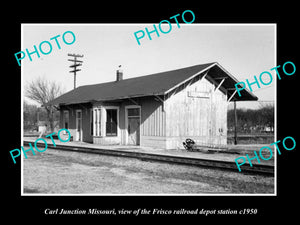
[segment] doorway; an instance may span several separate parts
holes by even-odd
[[[141,112],[140,114],[141,108],[138,106],[128,106],[125,108],[126,112],[126,120],[127,138],[127,145],[140,145],[140,132],[141,116]]]

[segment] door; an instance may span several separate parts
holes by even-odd
[[[140,143],[140,108],[128,108],[127,111],[127,127],[128,139],[127,144],[130,145],[139,145]]]
[[[80,110],[76,110],[76,139],[74,140],[78,141],[82,141],[82,111]]]

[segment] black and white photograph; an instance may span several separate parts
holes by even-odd
[[[298,128],[297,89],[297,34],[295,6],[287,2],[267,4],[247,3],[234,4],[215,2],[197,2],[193,7],[186,4],[161,2],[157,5],[153,2],[113,2],[112,8],[106,2],[80,2],[41,2],[37,5],[28,2],[6,7],[3,19],[2,45],[5,69],[2,76],[3,150],[2,161],[3,171],[4,219],[20,218],[20,222],[62,222],[65,218],[68,223],[92,222],[99,224],[119,220],[124,223],[140,219],[144,223],[152,220],[161,224],[165,218],[167,223],[178,222],[214,223],[214,219],[223,222],[264,222],[266,218],[269,223],[284,218],[292,219],[297,213],[298,208],[293,203],[298,197],[297,180],[298,164],[297,140]]]
[[[276,67],[276,24],[180,24],[165,22],[158,25],[146,24],[22,24],[22,47],[25,53],[20,53],[19,61],[22,65],[23,108],[23,144],[27,158],[22,158],[22,194],[27,195],[247,195],[276,195],[276,148],[269,144],[275,142],[275,103],[276,79],[260,73]],[[29,143],[39,149],[31,151]],[[259,152],[264,145],[270,147]],[[261,154],[256,159],[254,151]],[[287,70],[293,68],[287,64]]]

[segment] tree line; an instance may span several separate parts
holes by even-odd
[[[237,131],[240,133],[263,133],[274,132],[274,105],[272,104],[265,104],[260,107],[261,108],[255,109],[236,109],[237,119]],[[234,119],[235,121],[234,113],[234,109],[230,109],[227,113],[228,130],[229,134],[230,132],[234,132]]]

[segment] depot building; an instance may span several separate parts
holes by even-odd
[[[81,86],[60,96],[49,103],[57,106],[60,111],[60,128],[69,129],[74,141],[79,141],[105,145],[133,145],[155,147],[168,149],[183,148],[182,143],[186,138],[191,138],[200,144],[227,145],[227,106],[230,101],[246,101],[257,100],[256,96],[246,89],[241,90],[241,96],[237,95],[235,85],[238,81],[218,63],[201,64],[179,69],[127,79],[123,79],[123,71],[119,68],[116,73],[116,80],[111,82]]]

